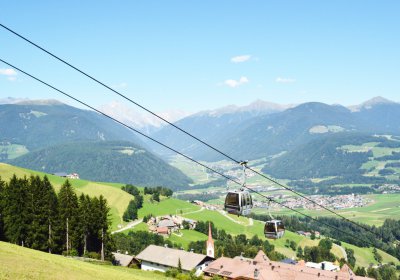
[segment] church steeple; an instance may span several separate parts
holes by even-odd
[[[209,227],[208,240],[206,242],[206,248],[207,256],[214,258],[214,240],[212,238],[211,224],[209,222]]]

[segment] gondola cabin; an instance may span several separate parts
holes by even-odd
[[[225,211],[226,211],[231,214],[240,215],[245,216],[250,214],[253,206],[253,203],[252,198],[249,192],[247,191],[242,190],[238,191],[239,190],[235,190],[233,191],[229,191],[227,195],[226,196],[224,207]]]
[[[285,228],[283,222],[280,220],[270,220],[266,222],[264,229],[264,233],[266,238],[273,239],[277,239],[282,238],[285,232]]]

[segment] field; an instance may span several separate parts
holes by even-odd
[[[373,248],[360,248],[353,245],[342,242],[342,246],[346,248],[349,248],[354,250],[354,254],[357,260],[356,265],[361,266],[368,267],[372,262],[372,264],[376,264],[376,262],[373,256]],[[378,249],[378,253],[382,256],[383,261],[381,262],[386,263],[393,262],[396,264],[400,264],[399,260],[398,260],[392,256]]]
[[[141,271],[142,270],[118,267],[110,265],[104,265],[85,262],[68,258],[58,255],[54,255],[30,249],[7,243],[0,242],[0,279],[41,279],[45,280],[56,279],[91,279],[95,280],[110,279],[135,279],[139,280],[156,279],[167,279],[163,274]]]
[[[192,230],[180,230],[182,231],[178,234],[180,235],[175,234],[171,234],[171,236],[167,239],[178,244],[181,244],[184,249],[189,250],[189,243],[193,241],[203,241],[205,242],[207,240],[208,236],[202,233]]]
[[[177,155],[169,162],[171,165],[179,169],[185,174],[193,180],[194,184],[201,184],[206,183],[210,180],[209,176],[205,171],[204,167],[201,166],[181,156]]]
[[[23,155],[29,152],[27,148],[25,146],[16,144],[10,144],[4,145],[6,144],[0,144],[0,154],[6,158],[7,159],[13,159]]]
[[[153,202],[152,204],[146,196],[143,206],[143,208],[139,209],[138,214],[139,218],[142,218],[147,215],[151,214],[154,216],[173,215],[191,212],[200,210],[200,207],[184,201],[172,198],[168,199],[164,199],[159,202]]]

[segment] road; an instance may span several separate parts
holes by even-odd
[[[134,227],[143,221],[143,219],[139,219],[128,223],[125,227],[122,228],[112,232],[112,234],[113,234],[124,231],[128,229],[130,229]]]

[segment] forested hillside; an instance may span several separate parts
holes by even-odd
[[[92,111],[84,110],[69,106],[56,101],[40,102],[31,101],[30,103],[0,105],[0,127],[1,131],[0,140],[3,145],[10,144],[18,144],[26,147],[29,151],[64,143],[87,140],[95,140],[99,141],[108,140],[126,140],[137,143],[142,143],[131,131],[100,115]]]
[[[272,160],[264,167],[262,171],[271,175],[277,178],[298,179],[313,178],[320,178],[328,176],[335,176],[358,175],[362,174],[361,166],[372,156],[372,152],[349,152],[338,148],[344,145],[360,145],[367,142],[372,142],[380,139],[370,136],[351,133],[335,135],[315,140],[301,146],[283,155]]]
[[[51,173],[59,172],[78,173],[81,178],[94,181],[109,182],[116,182],[146,186],[155,186],[159,185],[166,186],[174,190],[187,187],[191,180],[179,170],[169,165],[165,162],[144,149],[130,142],[118,141],[102,141],[100,142],[78,142],[60,145],[35,151],[10,161],[11,164],[35,170]]]

